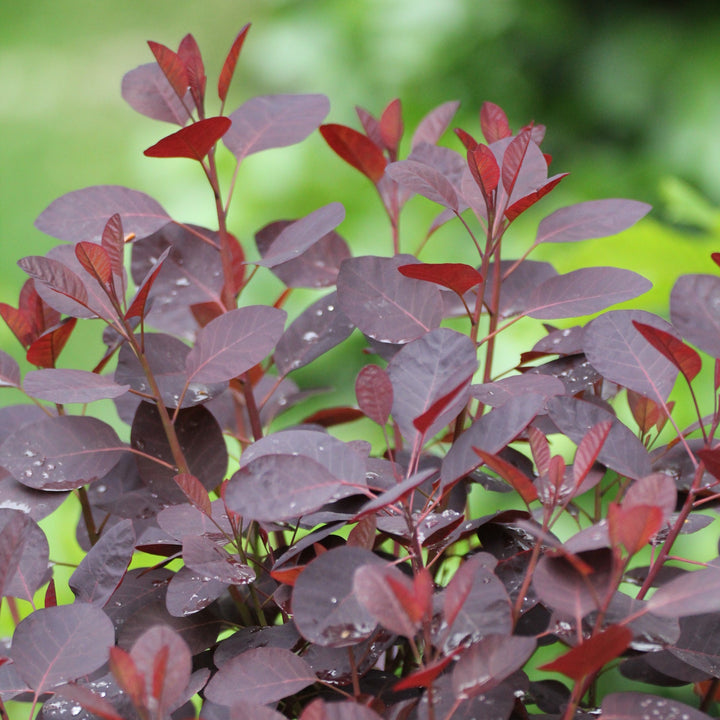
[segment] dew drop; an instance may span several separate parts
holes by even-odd
[[[104,484],[100,484],[95,487],[96,491],[96,492],[101,494],[106,492],[107,488]]]
[[[180,277],[175,281],[175,285],[181,287],[187,287],[191,284],[190,283],[189,279],[185,277]]]
[[[335,306],[333,305],[328,305],[327,307],[327,311],[329,312],[333,312],[335,310]]]
[[[79,715],[82,710],[82,707],[78,705],[75,705],[71,707],[70,712],[71,715],[75,716]]]
[[[32,470],[28,469],[23,472],[24,477],[28,478],[32,477],[33,473]]]
[[[31,458],[31,457],[35,457],[37,454],[37,453],[29,449],[26,449],[23,454],[24,454],[24,456]]]
[[[319,338],[319,336],[316,332],[312,331],[308,331],[303,334],[302,339],[305,342],[313,342]]]

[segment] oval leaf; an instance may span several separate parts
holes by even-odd
[[[230,119],[226,117],[213,117],[200,120],[162,139],[143,152],[146,157],[167,158],[184,158],[193,159],[201,162],[218,141],[227,132],[231,125]]]
[[[386,371],[377,365],[369,365],[362,368],[358,375],[355,385],[355,392],[359,407],[365,414],[369,418],[382,427],[387,423],[391,412],[393,400],[393,390],[392,383]]]
[[[458,212],[459,208],[457,193],[452,185],[445,176],[429,165],[411,160],[406,160],[390,164],[386,170],[390,178],[403,187],[445,207]]]
[[[384,175],[387,161],[381,149],[371,139],[359,132],[347,126],[336,124],[326,124],[319,128],[324,139],[337,155],[368,177],[376,185]]]
[[[115,398],[125,394],[130,386],[117,384],[109,377],[86,371],[70,369],[43,369],[28,372],[24,378],[23,387],[25,392],[32,397],[60,404],[73,403],[86,403],[102,399]]]
[[[713,275],[694,274],[681,276],[674,284],[670,297],[670,316],[673,325],[685,339],[714,358],[720,357],[720,278]]]

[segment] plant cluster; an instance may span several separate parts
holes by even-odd
[[[643,294],[651,284],[632,270],[591,266],[560,275],[549,263],[527,259],[537,246],[614,235],[639,221],[651,208],[638,201],[611,199],[574,204],[547,215],[521,258],[505,259],[502,240],[512,223],[564,179],[565,173],[547,176],[551,158],[540,149],[546,128],[533,123],[513,133],[501,108],[485,102],[479,116],[484,143],[457,129],[462,153],[437,144],[458,109],[453,101],[431,111],[414,130],[406,159],[399,159],[404,130],[400,101],[392,101],[378,118],[358,108],[363,131],[325,121],[330,102],[322,95],[257,96],[225,115],[228,90],[249,26],[233,42],[218,81],[219,114],[206,115],[206,74],[192,34],[177,49],[150,42],[155,60],[126,74],[122,95],[140,113],[181,127],[145,151],[148,157],[190,158],[200,164],[215,197],[216,230],[173,220],[155,199],[126,187],[96,186],[64,194],[39,215],[37,227],[65,243],[19,263],[28,276],[16,308],[2,303],[0,312],[36,369],[23,374],[11,355],[0,351],[0,384],[21,390],[33,402],[0,410],[0,593],[16,624],[12,640],[0,656],[0,717],[10,699],[42,705],[41,718],[257,720],[443,720],[601,717],[605,720],[707,719],[720,677],[720,562],[700,563],[673,554],[677,535],[704,529],[713,519],[697,512],[716,501],[720,465],[715,437],[720,419],[720,277],[716,274],[679,277],[670,296],[670,322],[645,311],[607,308]],[[355,256],[337,230],[345,215],[339,202],[264,226],[255,236],[257,251],[243,246],[228,229],[227,216],[238,169],[250,154],[299,142],[318,129],[331,149],[372,181],[390,222],[389,256]],[[317,360],[356,331],[366,337],[368,360],[355,379],[356,407],[327,406],[290,425],[282,415],[315,391],[294,382],[293,372]],[[68,581],[75,602],[58,604],[49,541],[38,523],[70,498],[82,508],[76,536],[85,554]],[[414,253],[401,252],[400,214],[414,194],[443,208]],[[504,330],[529,318],[546,321],[546,333],[510,371],[497,369]],[[696,683],[701,709],[649,692],[599,692],[599,677],[616,667],[628,679],[664,688]],[[103,344],[85,351],[93,370],[57,368],[57,360],[79,320],[101,320]],[[422,262],[418,257],[436,230],[452,220],[478,262]],[[245,290],[269,271],[287,288],[265,305],[246,304]],[[669,397],[676,381],[686,384],[697,418],[689,428],[678,427]],[[109,398],[129,430],[125,439],[86,408]],[[222,190],[216,158],[221,143],[238,161],[226,194]],[[316,300],[287,320],[298,287],[320,290]],[[715,360],[713,391],[700,393],[701,354]],[[357,440],[341,440],[330,432],[340,423],[353,423]],[[493,494],[510,495],[509,510],[494,511]],[[549,323],[593,315],[585,324],[560,328]],[[382,430],[382,443],[363,440],[372,422]]]

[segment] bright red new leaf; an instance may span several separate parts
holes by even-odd
[[[187,34],[181,41],[178,51],[178,56],[184,64],[186,70],[188,82],[193,99],[201,118],[204,117],[204,100],[206,84],[207,79],[205,73],[201,52],[195,39],[192,34]]]
[[[491,102],[487,101],[483,103],[480,112],[480,121],[481,129],[485,138],[488,143],[492,143],[512,135],[506,114],[499,106]]]
[[[367,176],[376,185],[384,175],[387,161],[380,148],[365,135],[347,126],[336,124],[326,124],[319,127],[322,136],[328,144],[341,158]]]
[[[66,318],[62,323],[40,335],[37,339],[32,342],[27,351],[26,358],[28,362],[38,367],[45,368],[54,368],[58,357],[67,342],[75,327],[78,318]]]
[[[387,423],[392,409],[393,399],[393,386],[385,370],[376,365],[366,365],[358,374],[355,386],[356,397],[360,408],[366,416],[382,427]]]
[[[240,31],[236,37],[224,62],[218,81],[218,94],[221,101],[224,105],[232,79],[238,58],[249,29],[251,23],[247,23]]]
[[[232,123],[230,118],[219,116],[198,121],[164,138],[143,152],[147,157],[172,158],[187,158],[202,161],[208,153],[218,141],[229,129]]]
[[[469,265],[462,263],[415,263],[397,267],[399,271],[403,276],[435,283],[452,290],[462,297],[470,288],[482,283],[483,277],[476,269]]]
[[[473,451],[477,454],[488,467],[497,473],[516,490],[528,506],[532,501],[538,499],[537,491],[531,480],[517,468],[493,454],[488,453],[477,447],[472,447]]]
[[[397,156],[398,147],[403,134],[404,127],[403,126],[401,102],[398,98],[389,103],[383,112],[380,118],[379,125],[382,141],[393,159]]]
[[[500,176],[500,169],[493,153],[486,145],[479,144],[474,148],[467,151],[467,159],[469,168],[473,177],[483,193],[487,203],[489,204],[490,197],[497,187]]]
[[[631,556],[639,552],[662,527],[664,518],[662,509],[654,505],[634,505],[626,507],[611,503],[608,509],[608,516],[609,534],[613,545],[621,544]]]
[[[148,44],[157,62],[177,96],[181,99],[185,96],[189,83],[185,65],[179,55],[166,46],[156,42],[148,41]]]
[[[101,285],[106,286],[111,282],[112,274],[111,259],[104,247],[95,243],[81,241],[75,245],[75,254],[82,267],[98,281]]]
[[[633,325],[648,342],[678,368],[689,384],[701,370],[702,362],[698,353],[693,349],[671,334],[653,326],[633,320]]]

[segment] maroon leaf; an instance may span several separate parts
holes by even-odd
[[[696,571],[684,573],[680,576],[662,585],[651,597],[647,605],[649,611],[662,617],[682,617],[707,613],[717,613],[720,608],[720,568],[712,565]]]
[[[169,48],[159,43],[148,41],[148,44],[160,68],[163,72],[178,98],[182,98],[185,96],[189,83],[185,65],[179,56]]]
[[[390,102],[381,115],[379,123],[379,128],[383,144],[387,149],[392,157],[396,156],[404,128],[403,126],[401,100],[395,99]]]
[[[183,538],[183,560],[187,568],[199,574],[205,579],[210,579],[234,585],[242,585],[247,584],[255,580],[255,573],[248,565],[244,564],[236,557],[232,556],[216,543],[206,537],[194,535],[188,535]]]
[[[106,694],[106,691],[95,692],[87,686],[70,683],[56,689],[52,701],[53,706],[59,700],[64,706],[64,701],[68,702],[69,708],[63,707],[60,713],[71,713],[76,706],[80,706],[94,715],[105,720],[123,720],[122,716],[118,714],[113,705],[104,697],[100,693]],[[43,707],[43,715],[51,712],[47,702]],[[50,718],[54,717],[51,713]]]
[[[693,274],[679,277],[673,287],[670,298],[670,315],[673,326],[685,339],[714,358],[720,357],[720,280],[717,276]]]
[[[283,332],[286,313],[273,307],[261,306],[247,306],[230,311],[209,322],[199,333],[195,345],[186,358],[186,368],[188,381],[203,382],[219,382],[235,378],[248,370],[267,356],[272,351]]]
[[[109,648],[114,645],[114,631],[112,623],[102,610],[84,602],[35,610],[15,628],[10,656],[14,662],[14,668],[23,680],[38,695],[56,686],[90,673],[97,669],[107,661]]]
[[[354,645],[370,637],[376,626],[376,619],[358,600],[353,591],[353,580],[356,569],[371,563],[383,566],[384,562],[367,549],[348,546],[340,546],[323,553],[309,563],[296,580],[293,590],[292,603],[295,624],[304,638],[312,643],[325,647],[344,647]]]
[[[49,549],[48,541],[44,532],[34,520],[22,510],[3,506],[0,510],[0,580],[0,595],[19,598],[32,603],[35,592],[47,580]]]
[[[448,392],[437,399],[420,415],[413,419],[412,423],[416,430],[424,437],[427,435],[429,430],[442,414],[449,409],[449,407],[462,391],[467,389],[472,376],[468,376],[465,380],[462,381]],[[465,398],[463,402],[468,402]]]
[[[80,242],[75,245],[75,254],[78,260],[85,270],[97,280],[101,285],[108,285],[111,281],[112,277],[112,273],[110,257],[104,247],[96,243],[86,242]]]
[[[612,625],[593,635],[553,661],[542,665],[540,669],[546,671],[559,672],[576,681],[580,681],[585,677],[596,672],[609,662],[620,656],[630,644],[633,638],[633,632],[626,625]]]
[[[143,318],[145,314],[145,307],[147,302],[148,296],[165,260],[170,252],[170,246],[159,257],[152,268],[150,269],[140,285],[128,309],[125,314],[125,321],[135,317]]]
[[[503,154],[501,175],[503,187],[508,196],[511,197],[517,183],[529,146],[532,141],[530,130],[523,130],[514,137],[506,148]]]
[[[640,720],[646,716],[650,717],[681,718],[685,720],[709,720],[710,716],[690,706],[676,700],[638,692],[620,692],[606,695],[602,701],[602,714],[603,720]]]
[[[651,505],[661,508],[664,520],[669,520],[675,510],[677,499],[677,489],[672,477],[664,472],[656,472],[636,480],[628,489],[622,500],[622,506],[627,508],[638,505]]]
[[[517,217],[523,212],[536,203],[556,187],[562,179],[563,179],[570,173],[561,173],[550,178],[542,185],[537,189],[515,201],[507,207],[504,213],[505,217],[510,221],[514,220]]]
[[[393,400],[393,387],[387,372],[377,365],[369,365],[362,368],[358,375],[355,385],[355,391],[359,407],[365,415],[383,428],[387,423],[391,412]]]
[[[445,207],[453,210],[457,213],[459,209],[459,204],[457,194],[453,186],[444,175],[434,168],[423,163],[408,159],[387,165],[387,175],[401,186]]]
[[[612,427],[612,422],[608,420],[599,423],[591,428],[579,444],[576,452],[573,464],[573,477],[575,488],[579,488],[595,463]]]
[[[185,567],[175,573],[168,586],[165,601],[166,607],[171,616],[181,618],[195,614],[207,607],[225,592],[229,584]]]
[[[459,101],[449,101],[431,110],[419,123],[412,137],[411,146],[413,150],[423,143],[435,144],[445,132],[457,110],[459,106]]]
[[[247,23],[240,31],[236,37],[225,59],[218,81],[218,94],[221,101],[224,105],[234,73],[237,61],[246,37],[250,27],[250,23]]]
[[[522,375],[518,375],[500,379],[490,383],[486,383],[471,386],[471,395],[484,404],[493,407],[500,407],[514,397],[530,394],[535,394],[547,398],[565,394],[565,389],[561,381],[556,377],[527,373]]]
[[[239,162],[246,156],[266,149],[284,147],[298,143],[303,140],[318,127],[329,111],[329,101],[325,95],[271,95],[254,97],[244,103],[229,116],[233,124],[222,140],[229,150],[235,155]]]
[[[439,288],[404,277],[397,270],[398,266],[408,264],[409,256],[398,255],[392,258],[369,256],[350,258],[342,263],[337,281],[339,307],[363,333],[376,340],[388,343],[407,343],[422,336],[439,325],[442,318],[442,304]]]
[[[237,700],[260,704],[269,704],[293,694],[314,683],[316,678],[311,668],[303,659],[283,648],[253,648],[224,664],[212,678],[204,690],[204,694],[210,701],[225,705],[231,705]]]
[[[175,475],[174,480],[189,500],[193,506],[208,517],[212,517],[212,511],[210,498],[206,489],[194,475],[187,473]]]
[[[192,99],[189,92],[184,98],[185,104],[178,98],[158,64],[153,62],[138,67],[126,73],[122,79],[121,90],[122,96],[129,105],[138,112],[154,119],[183,126],[190,118],[188,108],[192,110]]]
[[[23,389],[31,397],[60,404],[73,403],[86,403],[98,400],[119,397],[127,392],[129,385],[119,385],[108,377],[85,371],[70,369],[44,369],[28,372],[24,378]]]
[[[370,513],[375,513],[379,510],[387,507],[398,502],[405,497],[412,491],[424,483],[432,476],[436,474],[436,468],[432,467],[422,469],[394,485],[388,490],[382,493],[364,505],[354,519],[365,517]]]
[[[182,40],[179,46],[178,55],[184,65],[187,74],[188,82],[193,99],[201,117],[203,116],[204,97],[207,79],[205,73],[204,66],[200,50],[195,39],[192,34],[188,34]]]
[[[533,291],[528,300],[527,314],[531,317],[542,319],[554,319],[574,317],[592,314],[615,304],[631,299],[648,291],[653,286],[650,282],[635,272],[626,269],[606,267],[584,268],[548,279]]]
[[[384,175],[387,161],[380,148],[365,135],[347,126],[336,124],[326,124],[319,127],[323,137],[334,152],[349,164],[367,176],[376,185]]]
[[[98,607],[103,607],[121,581],[132,558],[136,539],[131,520],[122,520],[101,535],[100,539],[85,556],[71,576],[68,582],[78,601],[92,604]]]
[[[464,699],[473,697],[490,690],[498,685],[514,671],[520,669],[534,652],[536,645],[535,638],[529,637],[495,634],[491,634],[474,644],[461,656],[452,672],[452,685],[457,696]]]
[[[265,252],[261,260],[255,261],[255,264],[271,268],[297,258],[329,233],[342,222],[345,216],[345,210],[341,203],[335,202],[320,208],[303,218],[292,223],[283,229]]]
[[[201,162],[218,141],[224,136],[231,126],[230,118],[220,116],[200,120],[162,139],[143,152],[146,157],[169,158],[183,158],[194,159]]]
[[[6,469],[20,482],[29,487],[46,490],[70,490],[81,486],[108,473],[120,458],[124,450],[122,443],[113,429],[106,423],[91,417],[67,416],[48,417],[28,426],[20,427],[0,445],[0,465]]]
[[[19,266],[36,280],[41,282],[53,291],[69,298],[74,301],[73,305],[77,304],[81,306],[79,317],[90,317],[95,314],[88,306],[89,300],[86,287],[81,278],[61,262],[52,258],[40,256],[27,256],[18,261]]]
[[[653,347],[661,353],[677,367],[690,384],[701,370],[702,362],[699,354],[674,336],[658,328],[635,321],[633,321],[633,325]]]
[[[633,505],[626,507],[611,503],[608,509],[608,530],[610,538],[614,546],[622,545],[630,556],[640,551],[661,528],[663,524],[663,513],[661,508],[653,505]]]
[[[107,221],[102,233],[101,244],[109,257],[112,274],[123,280],[125,275],[124,266],[124,249],[125,239],[120,215],[116,213]],[[124,291],[121,296],[124,297]]]
[[[19,388],[21,380],[20,373],[20,369],[18,364],[13,357],[9,355],[5,352],[0,350],[0,387],[5,386]]]
[[[62,240],[73,242],[100,240],[108,217],[116,213],[120,215],[125,232],[141,238],[154,232],[171,220],[165,210],[154,200],[145,194],[125,187],[107,185],[90,187],[68,193],[53,201],[41,214],[35,222],[35,227],[39,230]]]
[[[616,234],[630,227],[652,210],[650,205],[638,201],[619,199],[600,200],[583,202],[559,209],[544,218],[539,225],[535,242],[572,242],[587,239],[604,237]]]
[[[497,187],[500,176],[500,169],[497,161],[492,151],[486,145],[478,144],[474,149],[468,150],[467,155],[468,166],[473,177],[483,193],[486,203],[490,202],[489,197]]]
[[[318,462],[306,456],[278,454],[257,457],[242,467],[231,478],[225,492],[225,497],[228,507],[242,516],[260,521],[273,521],[288,520],[315,511],[331,499],[339,488],[341,482]]]
[[[9,328],[25,349],[32,341],[36,333],[32,323],[32,319],[26,312],[15,308],[5,303],[0,303],[0,314]],[[32,283],[32,280],[27,281]]]
[[[499,106],[491,102],[487,101],[482,104],[480,115],[480,119],[481,129],[485,138],[488,143],[492,143],[512,135],[506,114]]]
[[[584,338],[584,351],[593,367],[607,379],[654,399],[666,400],[676,380],[677,367],[646,341],[634,326],[635,321],[673,334],[673,326],[656,316],[640,310],[617,310],[606,313],[595,319],[586,326]]]
[[[488,453],[474,446],[474,451],[486,465],[498,474],[513,487],[527,505],[538,498],[537,491],[531,480],[517,468],[513,465],[492,454]]]
[[[435,283],[448,288],[462,296],[473,287],[483,282],[483,276],[472,266],[461,263],[415,263],[399,266],[398,271],[405,276]]]

